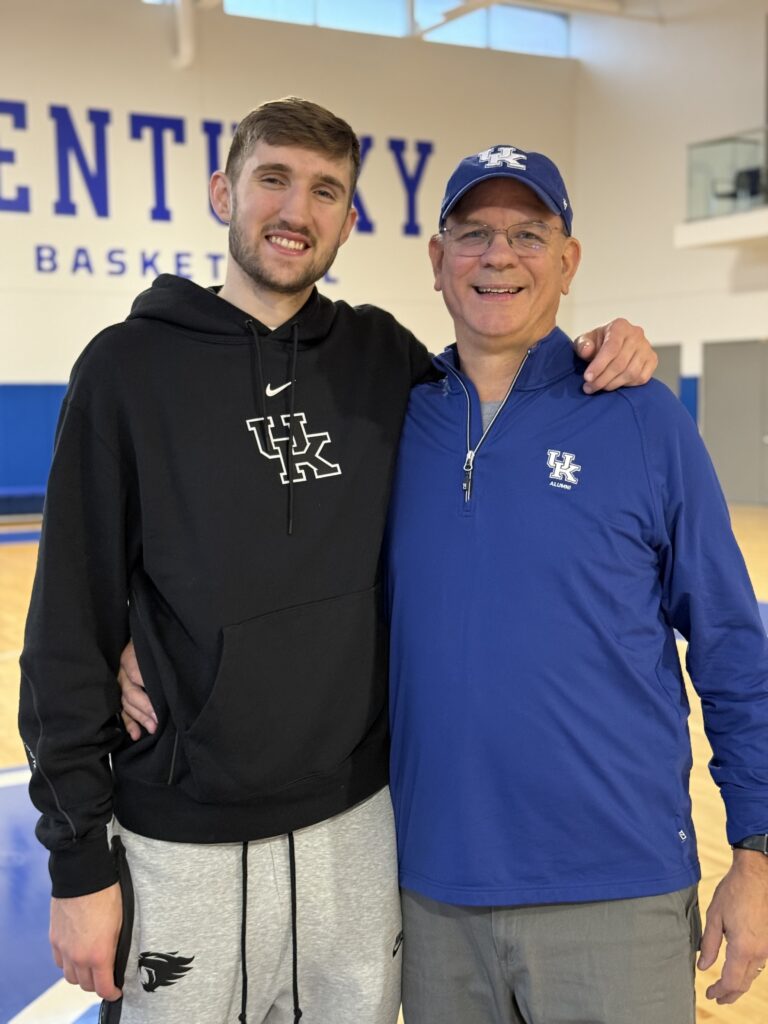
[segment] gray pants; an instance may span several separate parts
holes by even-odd
[[[303,1024],[395,1024],[400,1000],[400,912],[393,819],[387,788],[345,813],[295,833],[298,991]],[[241,844],[202,845],[159,842],[114,826],[124,845],[135,894],[135,917],[125,980],[120,1024],[227,1024],[238,1021],[242,998],[243,849]],[[249,843],[247,861],[246,946],[248,1024],[294,1024],[292,920],[288,838],[283,836]]]
[[[648,898],[587,903],[494,908],[454,906],[430,900],[410,891],[402,891],[404,939],[403,1004],[405,1024],[695,1024],[694,965],[701,934],[696,887]]]

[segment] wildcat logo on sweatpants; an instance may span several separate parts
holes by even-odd
[[[147,952],[140,953],[139,957],[138,968],[143,989],[148,992],[152,992],[162,987],[166,987],[174,984],[185,976],[191,969],[192,961],[196,958],[179,956],[177,951],[170,953]]]

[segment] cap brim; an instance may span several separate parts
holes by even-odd
[[[445,210],[441,212],[439,228],[443,227],[445,220],[461,199],[481,182],[492,179],[501,178],[513,179],[522,183],[538,196],[551,212],[563,218],[563,213],[556,202],[547,193],[523,174],[516,173],[510,170],[505,171],[495,170],[477,177],[470,183],[460,190]]]

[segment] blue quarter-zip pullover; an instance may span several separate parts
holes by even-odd
[[[768,643],[713,467],[690,415],[661,383],[587,397],[581,392],[583,366],[558,328],[531,349],[510,394],[483,438],[479,399],[451,348],[435,362],[446,378],[413,390],[401,443],[389,521],[388,574],[391,605],[391,782],[397,822],[401,885],[443,902],[486,906],[638,897],[676,890],[696,882],[699,873],[688,786],[691,755],[687,723],[688,707],[674,630],[689,640],[687,666],[703,703],[706,728],[714,753],[710,768],[727,806],[729,841],[768,830]]]

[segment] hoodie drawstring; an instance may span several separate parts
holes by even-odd
[[[291,352],[289,381],[292,385],[290,389],[288,434],[286,460],[286,467],[288,478],[288,493],[286,530],[289,537],[293,532],[294,488],[293,470],[294,464],[293,442],[294,432],[295,393],[299,328],[298,322],[294,321],[291,325],[292,348]],[[251,381],[255,403],[260,413],[261,432],[262,444],[265,451],[269,451],[268,423],[265,399],[265,389],[260,335],[254,321],[249,319],[246,324],[253,336],[253,344],[249,346]]]
[[[248,983],[247,970],[247,937],[247,897],[248,875],[248,842],[243,842],[242,847],[241,865],[242,869],[242,900],[241,923],[241,975],[242,979],[241,994],[241,1011],[238,1018],[240,1024],[246,1024],[247,994]]]
[[[290,389],[288,451],[287,465],[288,469],[288,488],[287,532],[289,536],[293,533],[294,484],[293,477],[293,439],[296,381],[296,374],[298,343],[298,322],[293,322],[292,327],[292,353],[290,374],[289,379],[292,385]]]
[[[245,322],[253,336],[253,344],[249,346],[250,367],[254,401],[260,413],[261,430],[262,440],[265,450],[268,450],[267,425],[267,416],[265,398],[265,390],[260,340],[259,334],[254,321],[249,320]]]

